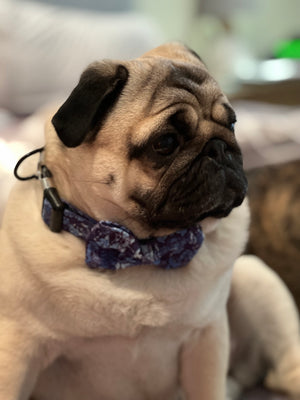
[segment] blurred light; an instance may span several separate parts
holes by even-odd
[[[296,37],[296,39],[287,40],[279,42],[275,48],[274,53],[276,57],[281,58],[285,58],[300,59],[300,39]]]
[[[290,79],[296,74],[297,70],[296,65],[293,61],[286,59],[273,59],[275,60],[270,60],[262,62],[259,66],[259,73],[260,77],[264,80],[271,81],[278,81]]]
[[[272,82],[287,80],[292,79],[300,79],[300,62],[289,59],[275,59],[263,61],[256,61],[252,59],[241,59],[236,62],[235,70],[237,77],[241,80],[255,83]]]

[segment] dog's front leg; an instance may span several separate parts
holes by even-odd
[[[220,318],[212,324],[200,331],[195,331],[190,339],[185,345],[182,351],[181,358],[181,385],[187,400],[225,400],[226,396],[226,375],[228,366],[229,348],[229,340],[227,318],[226,311]]]
[[[32,392],[37,376],[40,370],[40,364],[37,350],[36,349],[37,341],[25,336],[20,327],[16,327],[15,324],[7,321],[0,320],[0,400],[27,400]]]

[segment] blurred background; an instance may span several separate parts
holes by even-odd
[[[246,169],[285,160],[299,158],[300,94],[300,69],[299,64],[300,42],[300,0],[165,0],[161,1],[137,0],[0,0],[0,198],[5,198],[10,182],[7,176],[26,142],[31,146],[42,139],[42,126],[37,126],[35,133],[25,127],[33,121],[24,117],[35,114],[49,104],[62,102],[77,82],[80,74],[87,64],[97,59],[106,58],[130,59],[137,56],[157,45],[170,40],[182,41],[199,53],[236,108],[238,116],[237,134],[244,151]]]
[[[201,55],[210,70],[232,101],[238,101],[240,142],[248,151],[245,155],[246,168],[273,162],[275,158],[294,158],[299,156],[299,147],[289,146],[287,142],[299,142],[300,69],[299,64],[300,42],[300,0],[164,0],[159,2],[146,0],[0,0],[0,139],[0,152],[4,145],[3,140],[12,140],[10,123],[19,121],[52,102],[62,102],[76,83],[81,72],[89,62],[102,58],[116,58],[127,59],[135,57],[155,46],[170,40],[183,41]],[[270,139],[272,144],[285,143],[281,149],[265,147]],[[0,166],[3,170],[3,150],[2,149]],[[248,145],[251,140],[257,148],[253,149]],[[265,103],[258,107],[253,101]],[[251,101],[250,105],[241,102]]]
[[[126,59],[133,58],[162,43],[173,40],[184,42],[201,56],[232,102],[238,117],[236,134],[243,151],[245,167],[249,173],[251,205],[257,218],[250,238],[249,249],[260,256],[278,271],[288,271],[288,278],[281,272],[300,305],[300,208],[300,0],[57,0],[0,0],[0,223],[8,193],[14,181],[12,171],[17,160],[26,152],[43,145],[43,126],[49,108],[63,102],[77,82],[81,71],[92,61],[103,58]],[[272,215],[282,215],[281,221],[268,222],[269,230],[275,235],[274,244],[267,242],[259,253],[257,244],[273,236],[259,228],[266,218],[260,209],[263,202]],[[271,205],[258,195],[269,192],[271,185],[276,188]],[[282,212],[277,214],[277,191],[285,194],[285,203],[280,206]],[[273,246],[279,236],[282,249]],[[277,179],[281,179],[285,186],[277,186]],[[257,192],[257,175],[261,181]],[[269,261],[268,254],[273,254],[273,258]],[[284,243],[289,241],[290,249]]]

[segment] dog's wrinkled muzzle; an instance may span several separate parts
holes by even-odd
[[[243,169],[243,164],[240,149],[236,146],[228,146],[226,142],[218,138],[214,138],[207,142],[203,149],[187,166],[184,170],[180,172],[179,176],[171,177],[169,185],[165,182],[164,185],[169,188],[163,194],[158,202],[148,201],[149,209],[149,218],[150,224],[154,227],[187,228],[202,220],[207,217],[215,217],[219,218],[226,217],[233,209],[241,204],[247,192],[247,181]]]

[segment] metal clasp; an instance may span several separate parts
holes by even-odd
[[[64,204],[61,199],[57,190],[54,185],[52,181],[52,174],[51,172],[44,163],[44,156],[42,151],[40,154],[40,159],[38,165],[38,177],[41,182],[42,186],[44,199],[47,199],[50,204],[52,209],[50,219],[49,227],[51,231],[55,232],[59,232],[62,230],[63,220]]]

